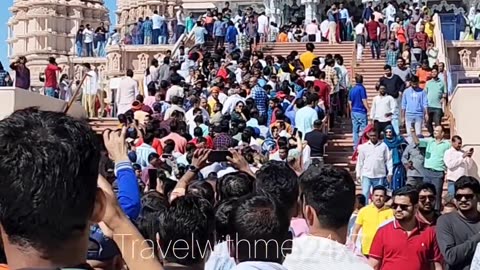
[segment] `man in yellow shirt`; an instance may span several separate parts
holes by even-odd
[[[361,238],[361,248],[364,255],[369,255],[371,245],[373,241],[375,235],[379,227],[386,222],[393,219],[394,215],[393,210],[385,205],[387,189],[383,186],[380,185],[373,188],[372,199],[372,203],[365,207],[360,210],[357,217],[356,222],[352,236],[353,243],[356,243],[360,229],[362,229]]]
[[[434,29],[435,25],[431,17],[432,16],[425,16],[425,32],[427,35],[430,41],[433,41],[434,31]]]
[[[304,69],[308,69],[312,66],[312,62],[316,57],[314,53],[313,52],[315,48],[314,44],[312,43],[307,43],[306,45],[306,49],[307,51],[300,55],[300,58],[299,58],[304,67]]]

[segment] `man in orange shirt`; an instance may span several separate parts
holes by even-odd
[[[282,29],[279,35],[278,36],[277,40],[278,42],[282,42],[283,43],[288,42],[288,36],[286,32],[285,28],[282,28]]]
[[[416,75],[419,79],[419,87],[423,89],[425,88],[426,82],[430,79],[431,75],[431,69],[428,64],[428,59],[424,59],[423,58],[421,67],[417,70]]]

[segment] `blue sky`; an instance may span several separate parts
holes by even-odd
[[[1,8],[0,11],[0,61],[3,63],[4,67],[8,67],[8,61],[7,54],[8,54],[6,41],[8,33],[7,24],[8,20],[11,15],[7,8]],[[116,9],[116,0],[105,0],[106,5],[110,11],[110,19],[112,24],[115,24],[115,15],[114,13]],[[3,7],[10,7],[14,0],[0,0]]]

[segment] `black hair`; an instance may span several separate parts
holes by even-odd
[[[314,44],[309,42],[309,43],[306,44],[306,50],[312,52],[313,52],[313,51],[315,48]]]
[[[195,181],[188,185],[187,188],[186,193],[195,196],[205,199],[210,202],[211,205],[213,206],[215,202],[215,193],[211,184],[205,181]]]
[[[474,193],[475,194],[480,194],[480,184],[476,178],[471,176],[462,176],[456,181],[454,185],[455,189],[455,193],[459,190],[468,188],[472,190]]]
[[[404,196],[409,197],[411,203],[414,205],[418,204],[419,196],[419,194],[416,188],[412,187],[408,185],[394,191],[392,195],[394,196],[392,197],[400,196]]]
[[[377,185],[373,187],[372,190],[372,195],[375,191],[379,190],[384,191],[384,195],[388,194],[387,193],[387,188],[385,186],[381,185]]]
[[[357,203],[363,207],[364,206],[365,206],[367,201],[365,195],[361,194],[356,194],[356,201],[359,202]]]
[[[237,259],[239,262],[248,261],[264,261],[282,263],[284,253],[281,249],[289,238],[289,234],[290,218],[286,211],[277,205],[275,201],[268,197],[251,194],[240,199],[236,208],[232,216],[236,237],[239,241],[235,244]]]
[[[424,183],[422,184],[417,187],[417,191],[420,193],[423,190],[428,190],[434,194],[432,195],[436,195],[437,193],[435,186],[431,183]]]
[[[298,178],[294,170],[289,167],[285,162],[277,161],[270,161],[265,164],[256,172],[255,189],[257,193],[264,194],[271,197],[287,212],[294,206],[298,198],[299,191]]]
[[[240,197],[253,192],[253,186],[255,179],[249,175],[243,172],[234,172],[225,175],[218,179],[216,183],[216,191],[217,201],[228,199],[234,197]]]
[[[15,112],[0,122],[0,223],[10,242],[15,245],[30,246],[42,252],[56,251],[66,243],[89,227],[89,221],[93,213],[97,189],[97,183],[100,155],[100,148],[98,139],[87,122],[83,120],[79,120],[58,112],[42,111],[37,108],[26,108]]]
[[[239,199],[234,197],[220,202],[215,208],[215,229],[217,240],[217,242],[224,241],[228,235],[233,236],[234,232],[232,221],[232,215],[236,207],[238,200]]]
[[[343,226],[347,226],[354,208],[355,200],[355,184],[350,173],[345,170],[336,168],[330,165],[324,165],[323,167],[317,166],[311,166],[299,177],[300,186],[302,193],[302,197],[304,204],[310,206],[315,210],[319,223],[323,228],[332,229],[336,229]]]
[[[160,246],[164,252],[164,257],[167,262],[176,263],[187,266],[199,263],[205,258],[200,256],[213,237],[214,221],[214,212],[210,203],[206,200],[197,196],[188,195],[179,197],[172,201],[169,208],[159,216],[159,225]],[[172,246],[173,244],[176,248],[166,248]]]

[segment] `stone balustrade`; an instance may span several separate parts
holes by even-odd
[[[447,51],[446,55],[449,59],[451,72],[456,74],[458,79],[469,77],[475,77],[479,76],[480,72],[480,41],[447,41],[446,43]]]

